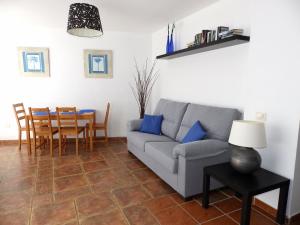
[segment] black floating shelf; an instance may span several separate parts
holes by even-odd
[[[232,46],[247,43],[250,41],[250,36],[236,35],[223,39],[204,44],[191,47],[179,50],[169,54],[165,54],[157,56],[156,58],[159,59],[171,59],[190,55],[199,53],[213,50]]]

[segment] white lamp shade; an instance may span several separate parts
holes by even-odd
[[[243,147],[256,148],[263,148],[267,147],[266,136],[265,127],[264,123],[256,121],[238,120],[234,121],[233,122],[229,139],[229,143],[239,146]]]

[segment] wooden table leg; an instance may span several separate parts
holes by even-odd
[[[89,124],[89,131],[90,137],[89,135],[90,141],[90,150],[92,153],[93,149],[93,119],[90,119]]]
[[[209,198],[210,182],[210,175],[209,175],[204,172],[203,179],[203,192],[202,205],[204,208],[208,208],[209,206]]]
[[[243,225],[248,225],[250,224],[251,210],[252,200],[252,196],[248,195],[244,195],[242,199],[242,207],[241,216],[241,220],[240,224]]]
[[[26,116],[25,118],[26,132],[27,146],[27,150],[29,155],[31,155],[31,147],[30,132],[30,127],[29,120]]]
[[[96,113],[94,111],[93,115],[94,119],[93,117],[93,123],[95,126],[96,120]],[[94,136],[96,139],[96,130],[94,130]]]
[[[282,186],[281,185],[280,191],[278,205],[277,216],[276,221],[280,224],[284,224],[285,222],[286,210],[288,197],[289,187],[289,182],[287,182],[287,183]]]

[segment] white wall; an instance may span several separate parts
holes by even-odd
[[[300,178],[295,169],[295,162],[297,150],[300,108],[299,102],[300,92],[298,87],[300,82],[298,65],[300,46],[298,42],[300,31],[300,2],[296,0],[269,0],[261,1],[222,0],[182,20],[177,22],[177,49],[184,48],[186,43],[192,41],[195,34],[206,28],[215,28],[219,25],[228,25],[233,28],[244,28],[247,34],[251,34],[251,40],[249,44],[241,45],[167,61],[159,61],[162,73],[153,101],[153,106],[162,97],[178,100],[222,106],[236,107],[243,110],[247,119],[254,119],[256,112],[267,112],[267,130],[268,148],[260,151],[263,161],[263,167],[289,178],[293,181],[291,186],[288,207],[288,215],[291,216],[300,212],[299,200],[300,192],[297,188],[300,182]],[[165,52],[166,28],[154,33],[152,37],[152,53],[154,57]],[[274,191],[259,196],[260,199],[276,208],[278,199],[278,192]]]
[[[0,140],[7,139],[17,139],[16,124],[11,104],[23,101],[26,107],[47,107],[54,108],[57,106],[75,106],[79,108],[90,108],[97,109],[97,116],[99,121],[103,120],[103,116],[108,100],[111,104],[111,112],[109,126],[109,136],[126,136],[126,123],[128,119],[138,117],[138,109],[129,86],[134,70],[134,56],[142,64],[151,54],[151,36],[146,34],[130,33],[108,31],[104,30],[105,34],[100,38],[81,38],[69,35],[66,31],[66,20],[62,22],[61,27],[56,28],[48,26],[47,21],[50,25],[51,17],[43,16],[43,27],[40,22],[36,24],[29,18],[31,14],[27,14],[19,8],[17,3],[12,2],[7,5],[0,6],[0,24],[1,30],[0,47],[1,51],[0,58]],[[48,47],[50,56],[50,70],[51,76],[48,78],[26,78],[19,75],[18,67],[17,48],[21,46],[26,47]],[[113,79],[88,79],[84,77],[83,49],[106,49],[113,50]],[[17,16],[20,11],[22,16]],[[39,17],[34,15],[36,19]]]
[[[300,34],[300,2],[296,0],[285,1],[277,0],[275,1],[254,1],[252,7],[252,20],[251,24],[252,30],[251,34],[252,42],[250,50],[249,74],[245,79],[245,109],[246,115],[250,117],[255,111],[260,110],[268,113],[268,121],[267,126],[269,149],[260,151],[263,158],[263,166],[266,168],[288,177],[293,180],[290,193],[290,205],[289,210],[291,216],[300,211],[300,207],[295,205],[294,202],[299,202],[299,191],[294,186],[298,181],[299,178],[295,177],[296,172],[295,167],[295,162],[297,151],[300,109],[299,101],[300,97],[299,85],[299,69],[298,62],[300,47],[298,43],[298,38]],[[262,200],[269,201],[273,206],[277,201],[273,194],[261,196]],[[289,33],[287,40],[279,35],[273,35],[274,30],[279,30],[283,33]]]
[[[159,66],[161,71],[160,82],[161,88],[157,87],[156,94],[159,97],[166,97],[178,100],[207,104],[236,107],[241,108],[243,105],[241,93],[242,89],[241,84],[243,76],[246,72],[246,65],[248,61],[248,57],[249,45],[247,44],[231,48],[222,49],[215,51],[169,60],[159,60]],[[220,25],[235,27],[243,27],[248,35],[250,31],[249,8],[247,2],[230,0],[228,1],[220,1],[182,20],[176,22],[176,49],[186,48],[186,44],[194,40],[194,35],[201,32],[203,28],[213,29]],[[154,33],[152,40],[153,57],[165,53],[166,33],[165,28]],[[154,97],[153,104],[155,105],[158,99]]]
[[[300,127],[299,127],[298,136],[297,150],[295,166],[294,174],[293,187],[292,186],[293,190],[292,197],[290,197],[294,200],[291,203],[292,215],[299,213],[300,205],[300,172],[299,174],[300,168],[300,131]],[[298,122],[298,127],[299,125],[299,123]]]

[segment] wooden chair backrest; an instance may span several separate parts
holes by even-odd
[[[52,133],[52,124],[50,116],[50,111],[48,107],[44,108],[33,108],[29,107],[29,112],[31,124],[33,130],[34,136],[35,136],[37,128],[41,126],[50,128],[48,133]],[[40,114],[42,114],[42,120]]]
[[[20,130],[21,127],[21,121],[24,120],[25,120],[26,114],[25,109],[23,103],[16,103],[18,104],[13,104],[13,107],[15,115],[17,122],[17,124]]]
[[[107,105],[105,117],[104,123],[105,125],[106,126],[108,122],[109,113],[110,109],[110,103],[107,104]]]
[[[77,131],[78,127],[77,116],[77,112],[76,107],[56,107],[57,119],[58,123],[58,127],[60,128],[65,126],[66,127],[74,127]]]

